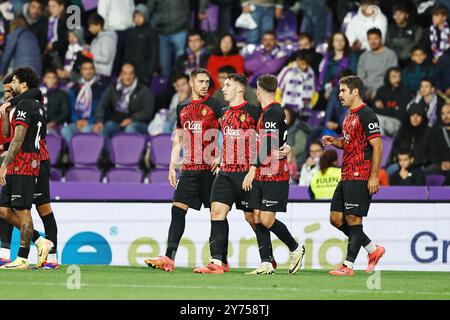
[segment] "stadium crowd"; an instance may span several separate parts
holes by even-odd
[[[442,175],[443,185],[450,185],[450,36],[449,19],[450,1],[390,0],[333,1],[319,0],[143,0],[70,0],[8,0],[0,3],[0,76],[4,77],[10,70],[20,66],[32,66],[42,78],[41,90],[44,94],[48,117],[48,132],[63,137],[67,145],[78,131],[102,134],[107,140],[120,132],[154,135],[174,132],[177,104],[190,96],[189,73],[198,66],[208,69],[212,77],[211,95],[225,104],[221,88],[227,75],[235,72],[247,75],[250,81],[244,98],[257,105],[255,90],[257,76],[267,73],[277,75],[280,84],[278,98],[284,108],[289,129],[288,142],[292,149],[289,161],[292,183],[310,187],[316,198],[330,198],[339,179],[339,157],[334,150],[325,150],[319,142],[322,135],[341,136],[341,126],[346,110],[339,101],[337,84],[341,77],[354,74],[362,78],[366,86],[365,102],[376,111],[388,147],[384,152],[389,152],[380,175],[381,185],[426,185],[426,175]],[[106,148],[99,166],[106,171],[112,165]],[[81,25],[76,25],[77,11],[67,10],[72,4],[80,8]],[[68,168],[70,164],[63,152],[60,158],[60,168]],[[149,170],[152,165],[143,158],[143,170]],[[245,22],[243,28],[235,27],[238,20]]]

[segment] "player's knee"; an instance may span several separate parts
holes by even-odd
[[[330,221],[331,225],[332,225],[337,228],[341,227],[343,223],[342,218],[343,217],[339,214],[332,214],[334,213],[330,214]]]
[[[271,214],[263,214],[260,216],[261,224],[267,228],[271,228],[273,225],[275,221],[275,216]]]
[[[361,224],[362,222],[362,218],[358,216],[351,215],[347,215],[345,218],[349,226]]]
[[[51,206],[50,203],[45,203],[47,204],[43,204],[36,207],[38,208],[36,208],[40,217],[44,217],[52,213],[53,211]]]

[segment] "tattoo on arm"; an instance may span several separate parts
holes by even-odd
[[[24,141],[27,132],[27,128],[21,125],[18,125],[15,129],[14,133],[14,137],[11,143],[4,161],[4,165],[8,166],[14,159],[15,157],[18,153]]]
[[[20,233],[21,238],[20,241],[20,245],[23,247],[29,247],[31,242],[32,236],[34,230],[32,222],[23,222],[25,223],[21,224]]]

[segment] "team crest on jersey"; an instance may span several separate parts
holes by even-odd
[[[36,169],[38,164],[37,161],[38,160],[33,160],[31,164],[32,168],[35,169]]]
[[[206,116],[207,112],[206,108],[205,108],[203,109],[202,110],[202,115],[205,116]]]
[[[240,121],[243,122],[247,121],[246,120],[246,115],[244,114],[243,113],[240,117]]]

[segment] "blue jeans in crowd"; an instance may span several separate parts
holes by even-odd
[[[246,42],[253,44],[259,44],[261,40],[263,33],[270,30],[274,30],[274,7],[267,7],[255,5],[255,10],[251,14],[253,18],[257,25],[257,28],[253,30],[247,30],[246,35]]]
[[[130,123],[127,127],[123,128],[122,128],[115,122],[111,121],[107,121],[104,125],[104,127],[101,133],[107,140],[116,134],[120,132],[131,133],[147,134],[147,132],[148,124],[143,122],[134,122]]]
[[[327,24],[327,15],[326,0],[299,0],[300,2],[301,8],[304,13],[302,25],[306,27],[302,31],[307,32],[312,35],[314,43],[316,46],[322,43],[326,40]]]
[[[64,139],[68,145],[69,145],[73,135],[80,132],[87,133],[93,132],[92,131],[93,125],[89,125],[82,129],[84,130],[81,131],[79,130],[75,123],[72,123],[62,128],[60,132],[61,135]]]
[[[177,33],[169,35],[160,35],[159,37],[160,55],[161,75],[166,77],[170,75],[171,70],[172,66],[178,57],[184,54],[186,46],[187,31],[182,31]]]

